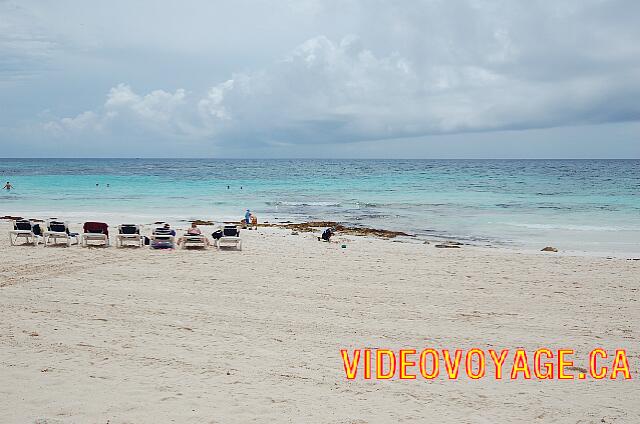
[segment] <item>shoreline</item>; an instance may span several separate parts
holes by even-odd
[[[333,243],[317,242],[316,233],[269,227],[241,231],[243,250],[172,250],[97,248],[9,247],[6,222],[1,222],[0,307],[4,315],[0,323],[0,373],[0,409],[6,422],[212,422],[247,423],[259,419],[272,422],[422,422],[437,415],[442,423],[458,423],[469,417],[495,422],[534,422],[542,416],[553,422],[593,422],[594,413],[625,423],[640,420],[639,393],[628,386],[638,377],[636,332],[640,312],[637,307],[639,262],[541,252],[523,253],[465,245],[460,248],[440,249],[400,236],[392,239],[338,234]],[[535,350],[541,347],[575,349],[575,366],[584,366],[587,353],[598,346],[609,351],[627,349],[633,380],[541,381],[495,379],[492,366],[483,380],[391,381],[347,380],[339,351],[366,348],[402,349],[413,348],[495,348]],[[546,396],[538,396],[543,383]]]
[[[640,260],[640,252],[605,252],[564,249],[558,246],[552,246],[559,250],[555,252],[544,252],[545,245],[539,249],[521,244],[508,245],[497,243],[492,244],[484,243],[483,244],[464,241],[455,238],[418,235],[392,230],[368,227],[361,225],[350,225],[334,221],[309,221],[295,222],[288,219],[277,219],[281,222],[262,221],[258,223],[258,228],[272,228],[284,231],[320,234],[325,228],[334,227],[337,231],[337,235],[371,238],[375,238],[396,243],[425,244],[434,246],[438,248],[465,248],[484,249],[517,254],[534,254],[564,256],[589,257],[611,259]],[[193,220],[181,219],[170,221],[157,221],[139,224],[143,230],[147,231],[151,228],[165,222],[170,224],[178,231],[186,230],[190,222],[197,222],[199,226],[211,230],[223,224],[241,224],[240,221],[197,219]],[[46,222],[47,219],[5,215],[0,217],[0,223],[7,223],[7,229],[12,219],[30,219],[35,222]],[[72,221],[62,220],[70,223],[73,231],[80,233],[84,222],[93,220],[85,218],[79,221]],[[136,223],[124,221],[122,222],[105,222],[112,227],[124,223]]]

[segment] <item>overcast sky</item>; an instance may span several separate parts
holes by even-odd
[[[0,1],[0,156],[117,157],[399,157],[406,158],[599,157],[640,158],[640,1],[577,0],[573,1],[381,1],[377,0],[167,1]]]

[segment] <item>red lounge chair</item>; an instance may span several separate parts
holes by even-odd
[[[90,241],[93,242],[99,242],[100,245],[109,246],[108,224],[100,222],[85,222],[83,226],[82,243],[82,247],[88,247]]]

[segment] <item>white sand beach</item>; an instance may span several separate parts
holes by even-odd
[[[245,423],[250,422],[341,423],[437,422],[441,423],[640,423],[640,346],[640,261],[510,251],[464,246],[459,249],[437,249],[427,244],[338,235],[335,243],[319,243],[313,234],[270,228],[242,232],[244,251],[119,249],[9,246],[7,222],[0,225],[0,423]],[[489,377],[474,381],[467,378],[424,380],[346,380],[339,349],[379,348],[420,350],[426,347],[458,349],[574,348],[576,366],[584,367],[587,352],[596,347],[627,350],[632,374],[631,380],[495,380],[489,366]]]

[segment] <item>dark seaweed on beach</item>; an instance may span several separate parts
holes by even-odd
[[[302,232],[312,232],[320,228],[332,228],[338,233],[347,235],[366,236],[374,236],[388,239],[397,237],[398,236],[415,237],[416,236],[404,232],[364,227],[346,226],[337,222],[331,221],[310,221],[312,222],[294,223],[260,224],[260,226],[269,227],[277,227],[289,229]]]

